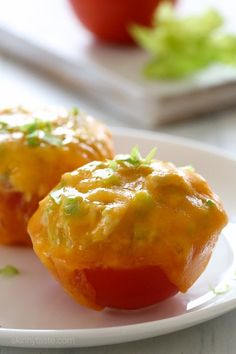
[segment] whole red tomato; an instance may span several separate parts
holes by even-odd
[[[127,43],[133,41],[129,34],[128,29],[129,25],[136,23],[146,26],[150,26],[153,13],[156,8],[163,0],[69,0],[75,12],[84,26],[98,38],[104,41],[118,43]],[[172,0],[173,4],[176,0]]]

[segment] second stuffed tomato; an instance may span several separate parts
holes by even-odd
[[[154,304],[175,294],[179,291],[184,292],[192,285],[205,269],[221,230],[228,220],[217,196],[213,193],[204,179],[190,168],[176,168],[172,163],[152,160],[149,158],[143,159],[135,148],[130,155],[119,155],[113,160],[102,162],[92,162],[72,172],[63,175],[60,183],[40,204],[39,208],[29,223],[29,230],[35,251],[43,263],[53,274],[72,297],[81,304],[98,310],[107,307],[127,309],[135,309]]]
[[[7,107],[0,110],[0,244],[11,245],[31,245],[30,237],[27,233],[27,224],[29,219],[38,207],[38,202],[47,195],[52,188],[59,182],[62,174],[95,159],[104,160],[113,156],[111,136],[109,130],[102,124],[77,109],[69,111],[62,108],[45,108],[35,109],[19,106]]]

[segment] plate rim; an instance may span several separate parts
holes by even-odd
[[[162,319],[132,324],[98,328],[70,329],[26,329],[0,328],[0,345],[9,347],[46,348],[62,348],[89,347],[122,343],[154,337],[178,331],[201,323],[219,316],[232,310],[236,307],[236,294],[235,297],[191,312]],[[156,132],[140,129],[117,127],[110,127],[114,137],[126,137],[157,140],[165,142],[193,148],[205,152],[210,153],[228,160],[232,163],[236,163],[236,157],[231,153],[223,149],[191,139],[160,132]]]
[[[137,129],[128,127],[124,127],[110,126],[109,129],[111,130],[113,137],[120,137],[125,135],[127,138],[130,137],[140,139],[138,138],[153,139],[158,138],[160,141],[177,144],[179,145],[190,146],[196,149],[210,153],[227,159],[232,162],[236,163],[236,155],[221,147],[217,147],[217,146],[190,138],[179,136],[157,131],[152,131],[145,129]]]
[[[212,306],[184,314],[171,317],[165,319],[120,326],[98,328],[78,329],[51,329],[47,330],[41,329],[14,329],[0,328],[0,342],[2,346],[36,348],[54,348],[91,347],[123,343],[150,338],[174,332],[191,327],[224,314],[232,310],[236,307],[236,297],[227,301],[216,304]],[[95,342],[91,341],[91,337],[96,338]]]

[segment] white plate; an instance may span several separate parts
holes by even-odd
[[[236,280],[234,280],[236,268],[236,243],[234,237],[236,226],[231,224],[225,230],[216,248],[213,256],[205,272],[190,290],[185,295],[180,294],[155,306],[141,310],[131,311],[120,311],[108,309],[101,312],[96,312],[82,307],[74,302],[51,277],[39,262],[31,249],[0,247],[0,267],[10,263],[20,269],[21,274],[14,278],[0,278],[0,345],[23,347],[75,347],[90,346],[119,343],[160,335],[185,328],[218,316],[236,307]],[[119,129],[114,131],[116,148],[118,152],[128,152],[132,146],[138,144],[143,154],[147,153],[153,146],[158,146],[158,158],[173,161],[179,165],[191,164],[208,179],[210,183],[221,197],[233,222],[236,214],[235,206],[236,184],[236,160],[220,151],[194,142],[160,134],[154,134],[142,131],[126,130]],[[213,293],[212,288],[216,288],[220,293],[226,286],[227,291],[221,295]]]

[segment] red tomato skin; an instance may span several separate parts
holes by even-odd
[[[98,38],[103,41],[117,43],[129,43],[133,41],[129,34],[128,29],[131,24],[137,23],[144,26],[150,26],[153,14],[158,4],[163,0],[69,0],[76,14],[84,26]],[[176,0],[172,0],[173,4]]]
[[[138,309],[152,305],[175,295],[178,291],[177,287],[169,281],[164,272],[157,266],[146,266],[146,267],[131,269],[117,269],[103,268],[87,269],[83,270],[87,280],[94,289],[96,296],[96,304],[102,307],[107,307],[121,309]]]
[[[34,197],[29,201],[25,201],[24,195],[20,192],[16,192],[11,190],[4,190],[4,191],[0,189],[0,244],[8,245],[27,246],[32,246],[31,240],[26,230],[28,221],[30,217],[37,208],[38,206],[38,198]]]

